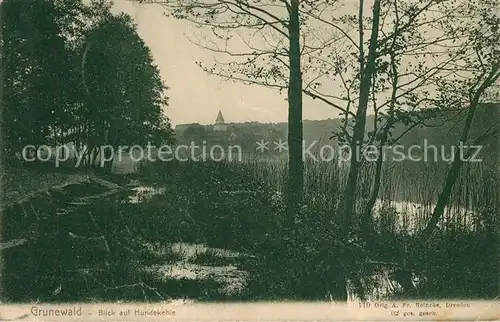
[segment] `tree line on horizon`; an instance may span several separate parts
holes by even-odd
[[[287,141],[287,122],[272,123],[250,122],[241,123],[228,123],[227,131],[218,132],[213,129],[213,125],[205,125],[197,123],[187,124],[178,124],[174,130],[176,141],[180,144],[189,144],[193,142],[200,144],[205,141],[209,144],[217,144],[221,145],[235,144],[240,146],[244,151],[255,152],[256,144],[260,139],[271,143],[269,150],[273,149],[273,142]],[[428,120],[427,126],[414,127],[410,124],[406,125],[402,123],[396,125],[391,133],[393,137],[401,137],[396,144],[408,147],[412,145],[423,145],[425,139],[429,145],[448,147],[447,151],[458,143],[456,139],[460,133],[460,129],[464,122],[465,110],[446,110],[440,111],[433,120]],[[343,127],[343,118],[338,118],[319,120],[303,120],[303,139],[307,146],[315,141],[319,145],[339,145],[339,141],[330,139],[335,132]],[[499,103],[479,105],[471,130],[471,136],[476,137],[482,134],[484,128],[495,125],[500,114]],[[482,152],[487,153],[492,157],[496,156],[500,150],[496,137],[491,137],[484,142]],[[366,133],[373,131],[373,125],[374,115],[367,115],[367,122]],[[268,154],[272,154],[271,150]]]

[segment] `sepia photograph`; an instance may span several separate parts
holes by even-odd
[[[72,320],[176,320],[296,320],[459,320],[500,319],[500,2],[491,0],[0,0],[1,48],[0,79],[0,320]]]

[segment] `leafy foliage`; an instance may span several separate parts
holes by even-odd
[[[54,0],[28,1],[8,0],[1,3],[2,17],[2,47],[3,51],[4,101],[3,125],[5,150],[11,153],[19,152],[25,144],[46,144],[53,145],[73,142],[77,149],[88,151],[87,163],[91,164],[96,161],[90,159],[90,153],[96,154],[99,145],[145,145],[149,142],[158,145],[164,141],[173,139],[169,120],[161,110],[168,104],[165,86],[149,49],[138,34],[131,17],[123,14],[116,15],[110,12],[111,2],[104,0],[96,0],[87,5],[80,1]]]

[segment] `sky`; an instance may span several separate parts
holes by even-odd
[[[155,61],[159,68],[162,78],[170,89],[167,94],[170,99],[169,106],[165,108],[165,113],[170,119],[173,125],[189,123],[211,124],[215,122],[218,111],[221,110],[227,123],[252,121],[266,122],[287,122],[287,110],[286,93],[281,94],[276,90],[254,85],[246,85],[238,82],[221,80],[218,76],[209,75],[196,65],[196,61],[200,61],[210,65],[215,62],[213,53],[194,44],[192,35],[196,30],[194,26],[188,22],[167,17],[163,14],[163,10],[160,6],[153,4],[142,5],[132,1],[124,0],[115,0],[113,11],[127,13],[133,17],[138,27],[138,32],[152,51]],[[338,117],[338,113],[335,109],[320,102],[304,97],[303,118],[313,120],[332,118]]]

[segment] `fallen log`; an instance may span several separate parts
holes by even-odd
[[[15,247],[24,245],[27,241],[27,239],[23,238],[21,239],[17,239],[2,243],[0,243],[0,251],[2,251]]]
[[[100,178],[98,177],[89,177],[89,181],[92,182],[96,183],[109,189],[115,189],[120,187],[121,186],[117,184]]]
[[[129,187],[125,186],[119,186],[119,187],[112,189],[97,195],[87,196],[78,198],[75,202],[82,204],[87,204],[93,201],[108,197],[124,191],[129,190]]]

